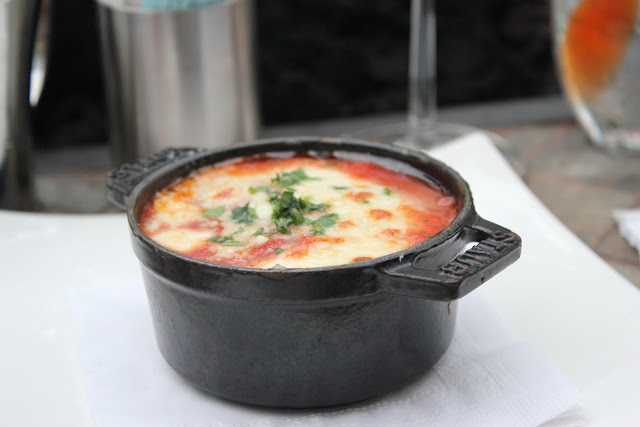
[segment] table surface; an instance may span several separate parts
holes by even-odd
[[[526,183],[544,204],[572,231],[613,267],[635,285],[640,287],[640,263],[638,252],[621,237],[612,216],[612,210],[640,208],[640,157],[626,157],[605,152],[595,148],[588,142],[582,130],[572,122],[543,125],[514,126],[490,129],[508,139],[508,145],[501,150]]]
[[[613,209],[640,208],[640,157],[626,157],[601,151],[590,145],[580,128],[570,121],[534,124],[490,126],[484,128],[506,138],[506,143],[499,148],[525,182],[548,208],[573,232],[629,281],[640,287],[640,261],[637,253],[619,234],[611,214]],[[37,153],[35,191],[41,209],[50,212],[88,213],[117,212],[106,200],[104,185],[105,172],[110,168],[107,146],[68,149]],[[267,129],[261,135],[267,137],[306,134],[337,136],[378,120],[368,118],[354,121],[333,121],[309,124],[299,124]]]
[[[524,241],[522,257],[478,291],[498,313],[516,336],[542,353],[574,383],[585,397],[581,406],[553,421],[551,425],[573,425],[582,421],[592,425],[631,425],[640,418],[640,341],[640,295],[637,288],[622,278],[553,216],[514,174],[491,146],[476,139],[473,143],[455,144],[438,149],[434,154],[456,168],[473,184],[476,207],[485,217],[518,231]],[[68,292],[72,289],[114,285],[120,283],[139,283],[139,266],[130,248],[125,215],[34,215],[0,211],[0,259],[6,260],[2,266],[5,294],[0,301],[0,330],[5,350],[0,355],[0,425],[91,425],[93,417],[74,326],[76,320],[68,310]],[[503,185],[499,194],[494,191],[497,182]],[[533,170],[524,161],[521,171]]]

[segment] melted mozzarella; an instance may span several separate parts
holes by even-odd
[[[304,157],[289,159],[253,160],[203,169],[159,192],[145,208],[140,219],[142,231],[160,244],[174,251],[211,262],[265,268],[276,266],[291,268],[317,267],[349,263],[382,256],[399,251],[422,241],[446,227],[457,214],[456,203],[451,197],[421,181],[393,172],[371,164],[371,175],[351,173],[358,162],[340,160],[330,161]],[[274,182],[275,174],[294,171],[300,168],[311,178],[289,186],[296,196],[316,204],[323,203],[330,205],[322,212],[315,211],[303,213],[309,223],[327,214],[337,214],[337,222],[330,226],[320,227],[310,224],[290,225],[291,235],[277,232],[269,192],[249,190],[256,189],[280,193],[285,190]],[[256,215],[250,224],[233,218],[233,209],[247,205]],[[206,216],[206,210],[222,211],[218,217]]]

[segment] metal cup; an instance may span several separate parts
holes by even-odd
[[[114,164],[127,163],[169,147],[198,147],[215,148],[255,137],[258,125],[253,70],[251,0],[216,1],[212,0],[169,1],[149,0],[97,0],[110,121],[110,137]]]
[[[35,29],[40,0],[0,0],[0,209],[12,209],[27,210],[32,208],[33,199],[32,195],[31,162],[32,136],[30,122],[29,86]]]

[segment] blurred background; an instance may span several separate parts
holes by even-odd
[[[259,94],[260,120],[265,127],[290,123],[404,112],[407,107],[407,83],[410,0],[326,0],[313,2],[298,0],[255,1],[256,72]],[[534,97],[559,96],[560,92],[552,57],[550,27],[550,4],[545,0],[448,0],[436,2],[437,13],[438,105],[442,107]],[[47,68],[41,90],[34,112],[35,148],[55,148],[108,142],[108,132],[96,6],[93,0],[44,1],[36,52],[47,56],[39,65]]]

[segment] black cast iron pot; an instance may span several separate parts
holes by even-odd
[[[521,239],[514,233],[477,216],[468,185],[455,171],[423,153],[404,148],[350,140],[319,138],[295,138],[254,142],[214,151],[174,148],[110,173],[107,180],[110,201],[127,211],[134,251],[141,264],[158,346],[166,361],[192,384],[217,396],[249,404],[293,408],[318,407],[344,404],[379,396],[394,390],[417,378],[436,362],[448,348],[455,330],[456,300],[474,289],[520,257]],[[299,269],[257,269],[214,264],[186,257],[160,246],[141,232],[137,221],[143,207],[155,192],[198,168],[234,158],[267,153],[302,153],[330,157],[364,158],[440,186],[459,201],[461,211],[450,226],[432,238],[406,250],[367,261],[330,267]],[[464,252],[470,242],[480,243]]]

